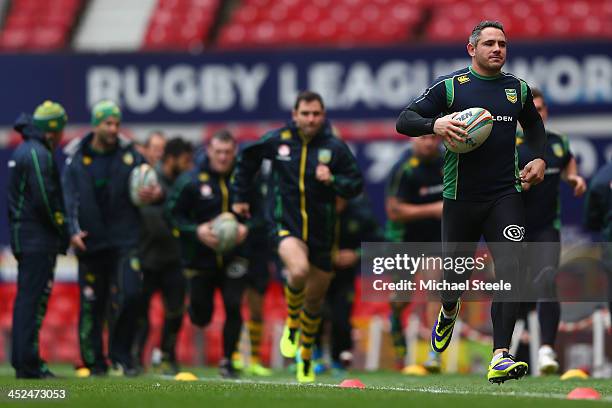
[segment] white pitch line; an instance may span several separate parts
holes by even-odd
[[[383,391],[414,392],[437,394],[441,394],[493,396],[497,397],[502,396],[553,399],[566,400],[566,394],[552,393],[524,392],[508,391],[510,392],[483,392],[481,391],[475,392],[464,390],[457,390],[438,388],[416,387],[406,387],[372,386],[366,386],[367,390]],[[335,384],[318,383],[310,384],[301,384],[293,382],[287,382],[263,380],[253,380],[247,379],[227,380],[220,378],[211,378],[201,377],[197,380],[204,382],[218,382],[260,385],[276,385],[306,387],[333,388],[341,388]],[[600,402],[612,402],[612,396],[605,396],[598,400],[592,400]]]

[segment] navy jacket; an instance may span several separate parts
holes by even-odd
[[[235,202],[248,202],[254,178],[263,160],[268,158],[272,163],[271,178],[269,182],[271,204],[266,209],[266,217],[273,234],[279,237],[290,235],[297,237],[315,248],[332,248],[336,216],[335,209],[336,195],[348,199],[355,197],[362,191],[363,182],[361,173],[354,157],[345,143],[333,135],[330,123],[326,124],[322,131],[311,140],[304,140],[295,124],[290,123],[285,127],[269,132],[259,140],[245,147],[238,159],[233,187],[236,197]],[[325,185],[315,179],[316,168],[320,163],[328,166],[334,178],[330,185]]]
[[[24,141],[14,152],[8,164],[9,169],[8,202],[11,246],[14,254],[31,253],[65,253],[68,243],[68,234],[65,222],[65,212],[59,173],[50,148],[44,139],[44,133],[37,128],[33,126],[31,116],[23,114],[18,119],[13,128],[22,135]]]
[[[197,228],[200,224],[210,221],[223,212],[230,212],[232,200],[229,175],[222,175],[213,171],[208,164],[208,160],[198,160],[198,165],[192,170],[181,175],[174,185],[173,190],[167,202],[167,215],[173,226],[173,234],[181,240],[182,264],[187,268],[202,270],[213,270],[225,267],[235,254],[231,252],[222,256],[217,254],[214,250],[202,243],[197,237]]]
[[[138,209],[132,203],[129,196],[129,177],[133,168],[143,163],[144,159],[135,149],[130,141],[119,138],[119,145],[113,155],[110,167],[110,180],[108,186],[109,208],[103,209],[99,208],[95,194],[93,179],[87,167],[92,161],[90,146],[94,134],[89,132],[78,145],[75,153],[67,159],[62,179],[66,208],[68,226],[71,236],[80,231],[87,231],[88,234],[84,241],[87,248],[86,253],[92,253],[107,249],[127,249],[137,247],[139,242],[141,218]],[[102,213],[112,214],[112,222],[105,222]]]

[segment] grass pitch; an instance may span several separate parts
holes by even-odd
[[[558,377],[528,378],[518,381],[509,381],[500,386],[489,384],[483,375],[449,375],[410,377],[393,372],[350,372],[347,378],[358,378],[366,385],[366,389],[344,389],[336,386],[343,379],[321,374],[316,385],[297,385],[292,374],[280,371],[265,379],[248,377],[233,381],[221,380],[214,369],[195,369],[191,371],[201,379],[193,382],[184,382],[166,379],[149,374],[136,378],[112,378],[76,379],[71,368],[52,366],[53,371],[65,378],[53,380],[35,381],[15,380],[10,366],[0,366],[0,406],[98,407],[102,408],[119,407],[175,407],[184,408],[235,407],[244,408],[263,407],[267,408],[376,407],[442,407],[446,408],[475,407],[577,407],[584,406],[595,407],[612,406],[612,380],[588,380],[560,381]],[[66,398],[62,400],[14,400],[7,396],[10,389],[60,389],[66,391]],[[565,401],[566,394],[576,387],[590,387],[595,389],[603,396],[601,401]]]

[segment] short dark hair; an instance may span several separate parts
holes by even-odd
[[[222,129],[217,131],[210,137],[209,144],[214,140],[218,140],[222,142],[230,142],[234,144],[238,144],[235,138],[229,130],[225,129]]]
[[[538,98],[540,98],[545,102],[544,96],[542,92],[539,88],[533,87],[531,87],[531,91],[533,98],[533,99]]]
[[[160,130],[155,130],[151,132],[150,132],[144,144],[144,147],[149,147],[150,143],[154,137],[158,136],[166,140],[166,137],[164,133]]]
[[[299,105],[302,101],[307,102],[318,101],[324,111],[325,107],[321,95],[315,92],[306,90],[299,93],[296,99],[296,101],[294,105],[294,110],[298,109]]]
[[[166,160],[167,158],[172,157],[176,158],[186,153],[193,153],[193,147],[191,143],[187,141],[180,137],[175,137],[168,141],[165,147],[163,155],[161,160]]]
[[[476,46],[480,38],[482,31],[486,28],[495,28],[501,30],[505,35],[505,32],[502,23],[498,21],[484,20],[474,27],[469,38],[469,43]]]

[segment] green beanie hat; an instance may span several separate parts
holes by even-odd
[[[58,103],[47,100],[37,107],[33,115],[33,124],[42,131],[49,132],[58,132],[64,129],[67,122],[67,116],[63,107]]]
[[[121,111],[119,107],[115,102],[108,100],[104,100],[95,104],[92,109],[92,113],[91,122],[93,126],[97,126],[108,117],[112,116],[121,121]]]

